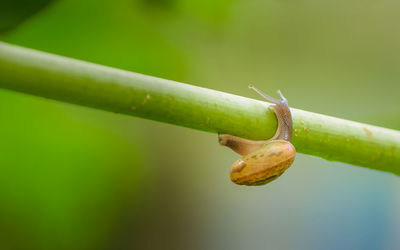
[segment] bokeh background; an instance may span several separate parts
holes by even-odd
[[[400,249],[400,179],[394,175],[299,154],[293,166],[279,179],[265,186],[249,188],[232,184],[228,177],[229,166],[239,157],[229,149],[218,146],[216,135],[132,117],[66,104],[0,89],[0,249],[8,250],[33,249],[334,249]],[[269,94],[281,88],[292,107],[400,130],[400,14],[400,2],[393,0],[373,1],[339,0],[335,1],[295,0],[57,0],[0,0],[0,40],[19,45],[93,62],[254,98],[259,97],[246,88],[250,82]]]

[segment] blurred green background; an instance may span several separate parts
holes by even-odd
[[[294,165],[278,180],[262,187],[243,187],[232,184],[228,177],[229,167],[239,156],[218,144],[216,135],[174,126],[67,104],[0,89],[0,249],[295,249],[400,249],[400,179],[394,175],[298,154]],[[292,107],[400,130],[400,32],[398,28],[400,3],[394,0],[370,1],[341,0],[337,1],[227,0],[2,0],[0,4],[0,40],[53,53],[254,98],[260,98],[246,88],[250,82],[269,94],[281,88]]]

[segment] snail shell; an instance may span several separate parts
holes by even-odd
[[[261,148],[249,154],[244,156],[233,164],[230,173],[230,179],[235,183],[241,185],[260,185],[268,183],[281,175],[285,170],[289,168],[295,159],[296,151],[294,147],[290,142],[283,140],[274,140],[267,143]]]

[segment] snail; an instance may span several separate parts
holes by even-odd
[[[287,169],[292,165],[296,154],[296,150],[290,141],[292,136],[293,124],[290,110],[288,106],[288,101],[278,89],[278,93],[282,100],[271,97],[267,95],[252,85],[248,87],[254,90],[263,97],[269,101],[275,104],[269,107],[274,111],[278,121],[278,127],[274,136],[270,140],[254,141],[226,134],[219,134],[219,141],[220,145],[227,146],[242,156],[242,158],[236,161],[231,167],[230,176],[231,181],[240,185],[261,185],[269,183],[277,178]]]

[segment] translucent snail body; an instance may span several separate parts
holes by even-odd
[[[275,104],[271,107],[274,111],[278,120],[278,127],[275,134],[271,139],[263,141],[254,141],[230,135],[224,134],[219,135],[219,143],[230,148],[242,156],[242,158],[238,160],[231,166],[230,177],[233,182],[240,185],[262,185],[274,180],[282,174],[285,170],[289,168],[295,159],[296,151],[294,147],[290,142],[293,128],[291,115],[287,100],[286,100],[279,90],[278,92],[283,100],[275,99],[263,93],[252,85],[248,86],[253,89],[269,101]]]

